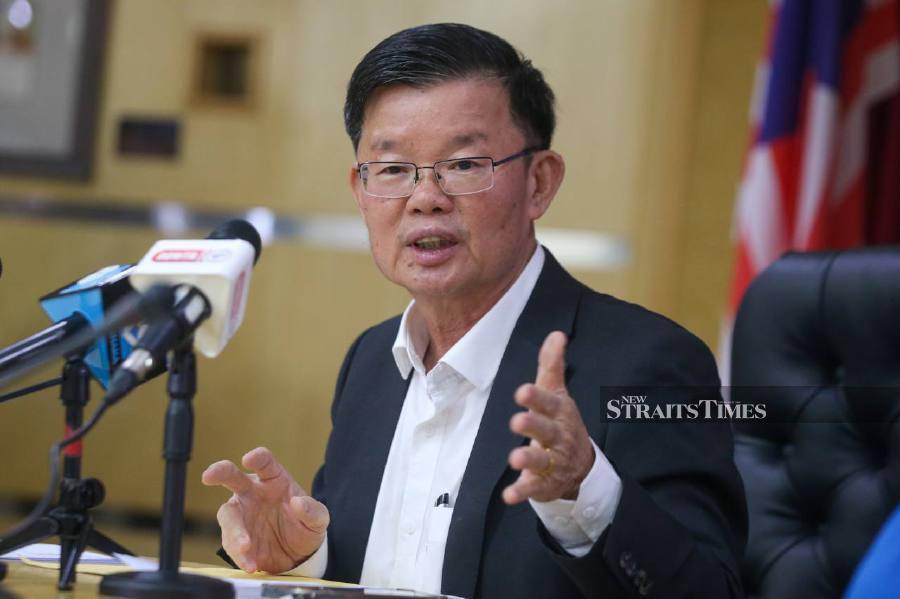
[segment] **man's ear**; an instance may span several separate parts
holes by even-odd
[[[551,150],[544,150],[533,154],[529,172],[528,191],[529,215],[532,220],[537,220],[546,212],[553,200],[563,180],[565,173],[565,162],[561,155]]]

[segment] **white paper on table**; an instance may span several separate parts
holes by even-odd
[[[55,544],[43,543],[36,543],[25,546],[2,555],[0,555],[0,559],[20,559],[25,558],[40,562],[58,562],[60,558],[60,546]],[[91,551],[84,551],[81,555],[79,561],[80,563],[115,565],[124,563],[119,558]]]
[[[282,581],[259,579],[235,578],[225,578],[236,589],[236,599],[259,599],[263,584],[276,586],[321,588],[322,584],[318,582],[306,582],[301,579],[289,579]],[[158,561],[151,558],[118,554],[112,556],[90,551],[84,551],[78,562],[88,564],[125,565],[136,571],[156,571],[158,567]],[[36,543],[18,549],[0,556],[0,559],[18,559],[25,558],[41,562],[59,562],[60,546],[55,544],[43,543]],[[413,597],[420,596],[413,592],[394,589],[366,588],[366,593],[388,594],[400,597]]]
[[[154,571],[158,569],[158,564],[157,560],[145,557],[133,556],[117,553],[115,555],[119,562],[131,568],[136,571]]]

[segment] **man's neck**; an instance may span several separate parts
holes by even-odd
[[[518,279],[533,255],[532,250],[515,269],[511,269],[514,275],[499,286],[485,293],[478,295],[471,293],[461,294],[461,298],[415,298],[415,304],[413,308],[424,324],[429,336],[429,343],[422,360],[427,373],[431,370],[444,355],[483,317],[488,313]]]
[[[416,308],[421,308],[421,314],[429,336],[429,343],[424,356],[423,361],[426,371],[430,371],[437,363],[490,309],[502,295],[502,293],[489,304],[486,303],[470,311],[457,310],[455,314],[449,314],[446,310],[433,306],[431,310],[423,306],[417,301]]]

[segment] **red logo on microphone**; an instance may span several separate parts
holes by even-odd
[[[237,279],[234,290],[232,301],[230,318],[231,322],[231,326],[236,326],[235,325],[240,314],[241,303],[245,282],[246,271],[242,271]]]
[[[152,256],[152,262],[201,262],[205,251],[197,249],[167,249],[158,252]]]

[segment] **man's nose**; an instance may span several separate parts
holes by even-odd
[[[418,174],[418,180],[411,195],[407,201],[407,209],[414,212],[426,213],[441,212],[447,212],[453,209],[453,199],[445,193],[438,182],[438,175],[432,167],[419,167]]]

